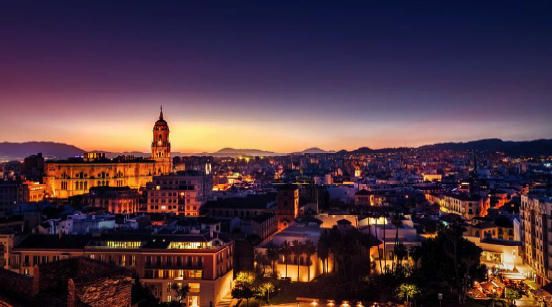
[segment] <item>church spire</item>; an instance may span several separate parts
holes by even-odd
[[[160,111],[159,120],[163,120],[163,108],[161,104],[160,106]]]

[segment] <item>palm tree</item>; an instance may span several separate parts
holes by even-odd
[[[302,255],[303,251],[303,245],[298,240],[294,240],[293,242],[292,251],[295,256],[295,260],[297,265],[297,282],[299,282],[300,272],[300,259]]]
[[[270,301],[270,292],[274,291],[275,287],[274,286],[271,282],[265,282],[259,286],[259,290],[260,290],[262,296],[265,296],[266,294],[266,300],[269,305]]]
[[[329,248],[328,235],[326,231],[323,231],[319,239],[317,247],[318,253],[318,257],[322,260],[323,270],[323,274],[327,273],[327,262],[329,255]]]
[[[392,224],[394,225],[396,232],[395,230],[394,250],[394,255],[392,265],[392,270],[393,272],[398,264],[399,263],[395,264],[395,262],[398,262],[397,251],[398,253],[398,248],[400,243],[399,238],[399,228],[402,224],[400,213],[397,209],[394,214],[392,220]]]
[[[285,270],[285,278],[289,277],[288,276],[287,268],[288,262],[288,258],[291,253],[291,249],[289,243],[286,241],[285,240],[280,250],[280,253],[284,256]]]
[[[267,257],[264,253],[257,251],[255,253],[255,262],[257,263],[257,267],[261,266],[260,267],[261,271],[261,276],[265,276],[265,267],[267,263]]]
[[[380,216],[380,212],[378,211],[376,212],[372,212],[371,214],[375,219],[375,235],[376,241],[378,241],[379,243],[378,232],[378,227]],[[378,258],[380,270],[380,273],[383,273],[382,258],[381,251],[378,243],[377,249],[378,253]]]
[[[385,263],[385,265],[384,267],[386,274],[388,270],[387,268],[387,264],[386,245],[386,228],[387,218],[387,214],[385,209],[382,209],[381,213],[381,217],[385,218],[384,219],[383,224],[383,235],[382,233],[383,239],[383,255]]]
[[[404,259],[407,259],[408,255],[408,250],[403,243],[399,243],[396,249],[395,254],[397,258],[398,266],[397,264],[397,269],[401,266]]]
[[[399,299],[405,299],[406,301],[406,306],[409,306],[410,304],[409,300],[415,296],[419,293],[419,291],[418,287],[414,284],[402,283],[397,289],[397,295]]]
[[[275,264],[277,261],[279,257],[279,254],[278,249],[272,246],[269,246],[267,249],[267,256],[271,264],[272,270],[272,274],[275,275],[276,273]]]
[[[310,281],[310,270],[311,262],[312,264],[311,258],[316,252],[316,248],[312,241],[306,241],[306,242],[303,249],[307,257],[306,261],[307,267],[308,277],[308,281]]]

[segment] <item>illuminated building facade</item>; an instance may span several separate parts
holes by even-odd
[[[440,210],[447,213],[451,213],[455,214],[460,215],[469,221],[475,217],[483,217],[487,215],[488,202],[483,198],[479,196],[466,194],[452,194],[450,195],[445,195],[442,199],[440,203]]]
[[[33,266],[37,265],[75,257],[85,257],[107,263],[118,265],[135,272],[139,277],[142,284],[150,289],[153,295],[163,302],[170,302],[176,299],[176,294],[173,285],[180,287],[189,286],[186,306],[214,306],[230,292],[233,273],[233,243],[210,237],[208,234],[190,234],[159,236],[123,234],[119,235],[105,235],[101,237],[79,236],[67,236],[61,238],[57,236],[31,235],[15,247],[10,257],[10,269],[21,274],[33,275]]]
[[[354,197],[354,201],[355,205],[360,206],[383,206],[388,200],[386,196],[386,195],[372,191],[369,191],[365,189],[363,189],[355,193]]]
[[[152,153],[151,157],[155,162],[155,174],[157,175],[170,173],[172,169],[171,150],[171,145],[169,141],[169,128],[167,122],[164,120],[163,115],[162,106],[159,117],[153,128],[153,140],[151,146]]]
[[[130,157],[120,157],[113,159],[107,159],[103,153],[86,153],[83,158],[76,158],[60,161],[46,161],[44,181],[46,185],[49,196],[56,198],[66,198],[87,193],[93,187],[123,187],[127,186],[134,189],[145,187],[148,182],[152,181],[152,176],[170,173],[172,167],[170,151],[169,132],[168,123],[164,120],[162,110],[153,128],[153,141],[151,145],[152,154],[150,159],[146,159]]]
[[[131,214],[139,211],[139,205],[140,196],[138,192],[128,187],[95,187],[90,189],[89,193],[83,198],[83,203],[89,206],[103,209],[110,213],[117,214]]]
[[[552,229],[552,197],[545,195],[522,195],[520,211],[522,239],[524,251],[523,255],[525,261],[534,271],[537,277],[537,283],[544,285],[552,281],[552,261],[549,248],[552,241],[552,232],[549,230]]]
[[[20,186],[21,200],[26,203],[33,202],[39,202],[44,200],[46,193],[46,185],[38,182],[26,181]]]
[[[147,184],[147,212],[152,213],[174,213],[178,215],[197,216],[200,214],[200,208],[207,200],[212,189],[212,181],[210,176],[202,174],[198,172],[189,171],[171,175],[154,176],[153,182]]]
[[[299,189],[294,185],[286,185],[279,188],[278,193],[276,199],[277,208],[276,213],[278,221],[278,229],[281,230],[286,228],[290,223],[294,221],[297,217],[299,213]]]

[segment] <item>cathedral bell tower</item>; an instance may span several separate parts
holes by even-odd
[[[171,151],[169,139],[169,128],[167,122],[163,118],[163,111],[161,106],[159,118],[156,122],[153,128],[153,139],[151,147],[152,149],[152,154],[151,158],[155,161],[155,175],[165,174],[170,174],[172,167]]]

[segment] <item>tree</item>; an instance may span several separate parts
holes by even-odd
[[[278,260],[280,255],[278,249],[272,246],[269,246],[267,249],[267,257],[271,264],[272,271],[272,275],[276,277],[278,277],[276,275],[275,262],[276,264]]]
[[[253,284],[255,281],[255,276],[252,272],[246,271],[241,271],[236,275],[235,284],[240,285],[253,285]]]
[[[234,298],[242,299],[246,299],[247,307],[250,298],[254,297],[255,291],[254,293],[254,288],[255,276],[252,272],[239,272],[236,277],[235,283],[231,293]]]
[[[402,219],[399,210],[396,210],[394,214],[393,213],[392,223],[395,228],[394,252],[394,255],[392,265],[392,271],[395,271],[399,265],[398,252],[400,242],[399,239],[399,229],[402,224]]]
[[[375,219],[375,224],[374,231],[376,240],[379,242],[378,233],[378,229],[379,219],[380,217],[378,213],[374,211],[371,211],[370,215]],[[380,269],[380,273],[383,273],[382,258],[381,251],[380,253],[379,243],[377,248],[379,264]]]
[[[396,247],[395,245],[395,256],[397,260],[397,264],[395,268],[395,271],[400,270],[398,269],[402,267],[402,261],[408,257],[408,250],[404,244],[400,242],[399,243]]]
[[[135,279],[133,283],[131,293],[132,301],[132,305],[140,307],[145,306],[154,306],[158,304],[159,300],[151,293],[150,289],[142,284],[138,276],[135,276],[134,279]]]
[[[520,292],[513,288],[506,287],[505,290],[505,297],[508,301],[508,302],[511,306],[515,306],[515,300],[520,299],[522,296]]]
[[[260,271],[261,276],[265,276],[266,267],[269,263],[269,261],[267,255],[261,252],[257,251],[255,253],[255,261],[257,265],[257,268],[260,268],[261,272]]]
[[[292,251],[295,257],[295,259],[297,266],[297,282],[299,282],[300,278],[300,260],[302,256],[303,252],[303,244],[297,240],[294,240],[293,243],[292,247]]]
[[[471,242],[463,238],[463,228],[454,224],[438,232],[437,237],[423,241],[421,246],[416,249],[414,258],[418,260],[419,265],[415,273],[419,281],[426,283],[427,287],[432,287],[436,285],[445,285],[456,292],[459,304],[465,304],[466,292],[473,280],[480,280],[484,278],[485,270],[485,266],[480,264],[480,257],[482,250]]]
[[[180,305],[185,302],[189,292],[189,286],[187,285],[182,286],[177,283],[173,283],[172,282],[171,287],[172,300]]]
[[[329,256],[329,247],[328,236],[327,232],[323,231],[320,237],[317,245],[318,257],[322,260],[323,272],[324,274],[327,273],[327,264]]]
[[[249,287],[239,286],[241,287],[234,287],[231,292],[233,297],[235,298],[242,299],[246,299],[246,306],[248,306],[249,299],[253,298],[254,297],[254,293],[253,288]]]
[[[384,272],[387,273],[388,269],[387,263],[386,246],[386,234],[387,214],[385,210],[385,209],[382,208],[382,211],[380,212],[380,216],[384,218],[383,225],[383,231],[382,235],[383,239],[383,259],[385,263],[384,264]]]
[[[370,274],[370,256],[369,258],[370,247],[374,246],[376,243],[372,237],[366,234],[361,233],[358,229],[351,229],[343,230],[335,227],[327,231],[329,246],[334,262],[334,271],[340,282],[352,282],[354,287],[364,278]]]
[[[289,277],[288,276],[287,268],[288,266],[288,260],[289,256],[291,253],[291,249],[289,243],[286,241],[285,240],[282,246],[281,245],[280,253],[284,256],[285,270],[285,278]]]
[[[259,293],[261,297],[266,298],[267,305],[268,304],[270,304],[270,293],[274,291],[275,287],[274,286],[271,282],[266,282],[259,285],[258,290]]]
[[[410,304],[410,299],[415,297],[420,292],[418,288],[415,284],[406,283],[402,283],[396,290],[397,297],[402,300],[406,300],[406,305],[409,306]]]
[[[308,281],[310,281],[310,267],[312,263],[312,259],[311,261],[312,256],[316,253],[316,248],[312,241],[306,241],[304,245],[303,250],[307,257],[306,260],[307,269],[308,277]]]

